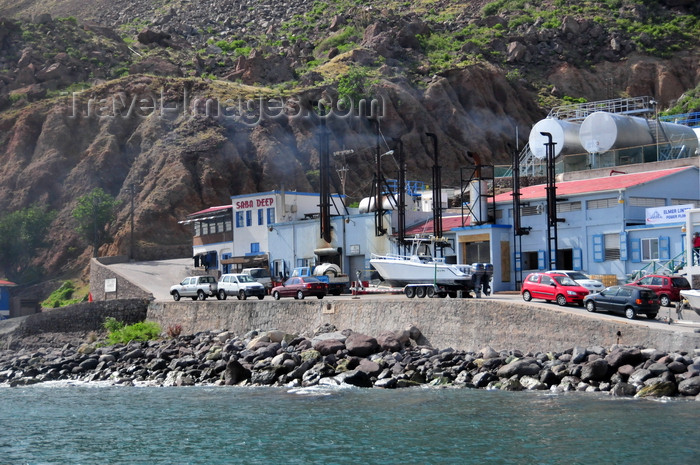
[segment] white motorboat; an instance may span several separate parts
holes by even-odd
[[[405,256],[392,254],[386,255],[371,255],[370,263],[390,286],[402,287],[408,284],[438,284],[468,288],[472,287],[472,279],[473,273],[471,265],[461,264],[447,264],[443,258],[434,258],[430,256],[413,255]]]
[[[700,290],[692,289],[690,290],[681,290],[680,293],[683,298],[687,300],[691,308],[700,316]]]

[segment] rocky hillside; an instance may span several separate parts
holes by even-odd
[[[34,258],[49,273],[83,268],[91,251],[76,235],[70,213],[78,197],[99,186],[123,202],[110,232],[114,240],[101,248],[100,254],[128,253],[130,188],[135,188],[135,225],[138,259],[182,255],[189,243],[189,232],[176,223],[187,214],[208,206],[228,203],[231,195],[277,188],[313,190],[317,187],[319,117],[318,102],[358,102],[362,97],[382,102],[380,133],[367,115],[326,107],[332,151],[353,148],[346,190],[352,201],[368,195],[377,139],[383,153],[401,141],[408,159],[409,178],[429,181],[433,153],[424,133],[437,133],[445,183],[457,184],[460,167],[472,166],[474,153],[484,163],[509,164],[516,146],[523,147],[531,126],[552,106],[580,99],[590,100],[646,95],[680,111],[700,111],[697,87],[700,82],[700,6],[692,0],[612,0],[574,4],[551,0],[538,7],[518,0],[385,2],[380,9],[373,2],[342,0],[330,2],[250,0],[170,1],[139,2],[128,0],[77,2],[70,0],[51,2],[0,0],[0,186],[0,215],[40,202],[58,212],[50,230],[50,246]],[[395,177],[395,165],[387,162],[387,177]],[[266,107],[266,117],[260,118],[260,102]]]

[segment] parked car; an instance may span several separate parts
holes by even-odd
[[[258,282],[263,285],[268,293],[272,287],[272,281],[269,269],[265,268],[246,268],[241,271],[242,275],[243,274],[249,275],[254,281]]]
[[[655,275],[651,274],[645,276],[630,284],[646,287],[655,291],[659,298],[661,306],[670,306],[672,301],[675,302],[680,301],[680,290],[687,290],[692,289],[686,277],[678,276]]]
[[[594,293],[602,291],[606,286],[599,280],[592,279],[581,271],[569,270],[552,270],[545,273],[552,274],[563,274],[571,278],[578,284],[588,289],[590,293]]]
[[[563,274],[545,273],[533,273],[528,275],[523,283],[521,293],[524,300],[529,301],[534,298],[541,299],[548,301],[556,301],[558,305],[564,306],[570,303],[576,303],[582,306],[584,297],[589,294],[589,290],[577,284],[574,280]]]
[[[223,301],[229,296],[235,296],[240,300],[245,300],[250,296],[255,296],[261,301],[267,293],[265,287],[246,274],[223,274],[218,283],[218,298]]]
[[[328,284],[314,277],[292,277],[279,286],[274,287],[272,290],[272,295],[274,299],[278,300],[282,297],[293,297],[296,299],[303,299],[307,296],[314,295],[319,299],[322,299],[328,292]]]
[[[190,297],[194,300],[204,300],[208,297],[218,297],[217,288],[217,279],[213,276],[194,276],[190,277],[187,277],[178,284],[171,287],[170,292],[175,301],[179,301],[181,297]]]
[[[656,318],[660,308],[660,302],[658,297],[654,291],[645,287],[630,285],[622,286],[611,286],[596,294],[591,294],[584,299],[584,305],[589,312],[595,312],[600,310],[624,314],[629,319],[633,319],[639,314],[645,314],[648,318],[652,319]]]

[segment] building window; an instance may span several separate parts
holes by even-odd
[[[614,207],[619,206],[619,202],[618,202],[617,198],[605,198],[607,199],[588,200],[586,203],[586,207],[588,210],[610,208]]]
[[[646,239],[641,239],[641,244],[642,260],[646,261],[659,260],[659,245],[658,238],[648,238]]]
[[[223,233],[224,231],[224,222],[222,221],[218,222],[217,223],[217,232],[219,233]]]
[[[557,203],[557,213],[562,213],[566,212],[579,211],[581,210],[581,203],[580,201],[577,201],[573,202]]]
[[[225,223],[225,231],[231,231],[232,229],[232,221],[228,220]]]
[[[542,214],[543,210],[544,209],[540,206],[525,206],[521,207],[521,216],[533,216]]]
[[[258,243],[251,243],[251,250],[250,248],[251,253],[259,253],[260,251],[260,244]]]
[[[252,210],[248,210],[244,213],[246,213],[246,226],[248,226],[248,227],[252,226]]]
[[[629,202],[630,206],[640,207],[644,207],[648,208],[666,206],[666,201],[662,198],[657,198],[635,197],[630,197]]]
[[[204,236],[209,234],[209,225],[207,222],[203,222],[201,226],[202,226],[201,233]]]
[[[201,223],[199,222],[195,222],[194,225],[194,236],[200,236],[201,234]]]
[[[532,252],[522,252],[522,270],[534,270],[538,269],[538,254],[537,250]]]
[[[604,234],[604,261],[613,260],[620,260],[620,236],[618,232],[613,234]]]
[[[258,209],[257,211],[258,223],[256,224],[260,225],[264,225],[264,213],[263,209]]]
[[[687,204],[693,205],[693,209],[698,207],[698,202],[697,200],[689,199],[672,199],[671,201],[671,205],[689,205]]]
[[[267,208],[267,224],[271,224],[275,223],[275,208],[273,207],[269,207],[271,208]]]
[[[242,211],[237,211],[236,214],[236,228],[240,228],[243,227],[244,223],[244,212]]]

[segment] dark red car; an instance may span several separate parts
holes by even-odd
[[[680,290],[689,290],[691,287],[687,279],[681,276],[653,275],[647,275],[642,278],[630,284],[645,287],[656,292],[659,298],[661,306],[670,306],[672,302],[680,301]]]
[[[271,294],[276,301],[283,297],[293,297],[296,299],[303,299],[307,296],[315,295],[318,299],[322,299],[328,292],[328,284],[314,277],[292,277],[279,286],[272,288]]]
[[[524,300],[529,301],[534,298],[549,301],[556,301],[558,305],[564,306],[570,303],[576,303],[583,306],[583,300],[589,293],[588,289],[577,284],[574,280],[563,274],[546,273],[532,273],[523,281],[521,293]]]

